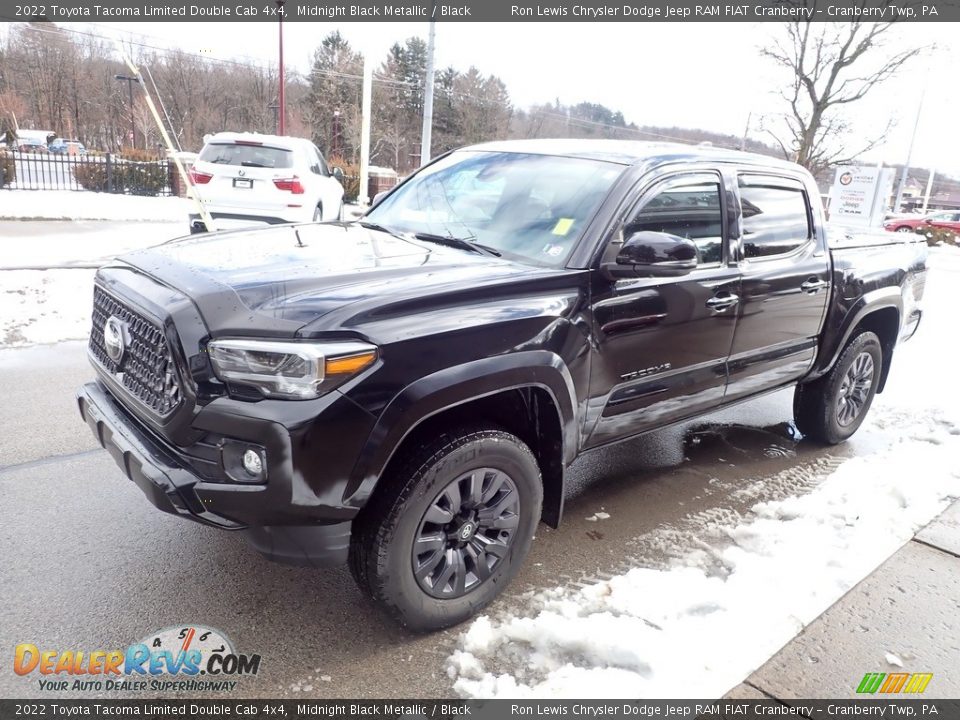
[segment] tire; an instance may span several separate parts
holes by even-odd
[[[491,602],[510,582],[528,553],[540,514],[543,494],[539,467],[530,449],[514,435],[491,428],[466,428],[442,435],[414,452],[398,465],[398,473],[380,479],[388,485],[372,499],[354,522],[349,558],[351,571],[358,584],[389,614],[414,631],[438,630],[463,622]],[[419,538],[420,554],[414,554],[414,542]],[[421,571],[419,579],[415,573],[415,562]],[[457,498],[462,503],[455,513]]]
[[[903,233],[911,233],[915,232],[915,228],[908,226],[901,226],[896,229],[896,232]]]
[[[805,437],[831,445],[842,442],[854,434],[865,419],[876,393],[882,370],[882,352],[879,338],[872,332],[864,331],[850,340],[830,372],[815,381],[796,386],[794,400],[794,417],[798,428]]]
[[[343,222],[343,215],[344,207],[342,199],[338,207],[338,211],[334,222]]]
[[[318,203],[315,209],[312,222],[323,222],[323,213],[322,204]]]

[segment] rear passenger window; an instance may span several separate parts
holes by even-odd
[[[743,249],[745,258],[762,258],[788,253],[804,245],[811,237],[806,198],[803,189],[776,185],[776,179],[771,178],[770,184],[760,184],[754,179],[746,183],[741,177],[740,190],[742,213]]]
[[[704,182],[705,176],[670,180],[651,198],[643,205],[624,229],[625,236],[642,231],[662,232],[692,240],[698,248],[700,265],[720,263],[722,258],[722,230],[721,189],[718,181]]]

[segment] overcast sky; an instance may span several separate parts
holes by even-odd
[[[782,27],[771,23],[437,23],[437,64],[464,70],[473,65],[504,80],[516,107],[560,99],[561,103],[596,102],[622,111],[627,120],[641,125],[696,127],[740,136],[752,112],[750,137],[769,140],[760,129],[760,116],[784,110],[776,92],[786,79],[758,56],[758,48]],[[851,108],[854,124],[865,136],[879,131],[892,116],[898,123],[883,146],[869,156],[872,161],[904,162],[924,84],[927,88],[913,155],[913,165],[931,166],[960,177],[960,91],[960,54],[954,46],[959,23],[904,23],[890,47],[879,52],[892,53],[896,46],[938,44],[939,49],[913,62],[900,75]],[[69,28],[104,34],[132,36],[145,43],[203,53],[219,58],[251,59],[263,64],[276,62],[277,25],[269,23],[206,23],[157,23],[65,24]],[[287,63],[301,71],[308,71],[314,49],[325,34],[338,28],[356,48],[371,51],[378,62],[392,42],[414,35],[427,36],[428,23],[363,23],[291,22],[284,25]]]

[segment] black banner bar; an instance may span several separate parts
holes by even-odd
[[[468,717],[480,720],[502,720],[506,718],[556,718],[600,720],[642,720],[676,718],[728,720],[769,720],[773,718],[933,718],[951,720],[960,717],[960,700],[910,699],[792,700],[785,702],[773,700],[556,700],[495,700],[487,701],[441,700],[273,700],[269,699],[219,700],[0,700],[0,719],[31,718],[201,718],[283,718],[287,720],[315,720],[319,718],[421,718],[443,720]]]
[[[923,22],[960,21],[960,0],[766,0],[709,2],[697,0],[536,0],[360,0],[342,2],[323,0],[223,0],[212,2],[205,0],[61,0],[34,3],[0,0],[0,20],[65,22],[200,21],[237,22],[278,20],[282,15],[283,21],[402,22],[435,20],[446,22],[645,22],[677,21],[714,22],[781,22],[789,20],[808,20],[816,22],[879,21]]]

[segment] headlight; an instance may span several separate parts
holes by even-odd
[[[224,382],[257,388],[265,397],[292,399],[309,399],[316,398],[372,364],[377,358],[377,347],[362,342],[338,342],[318,343],[229,339],[211,341],[208,345],[208,352],[216,376]]]

